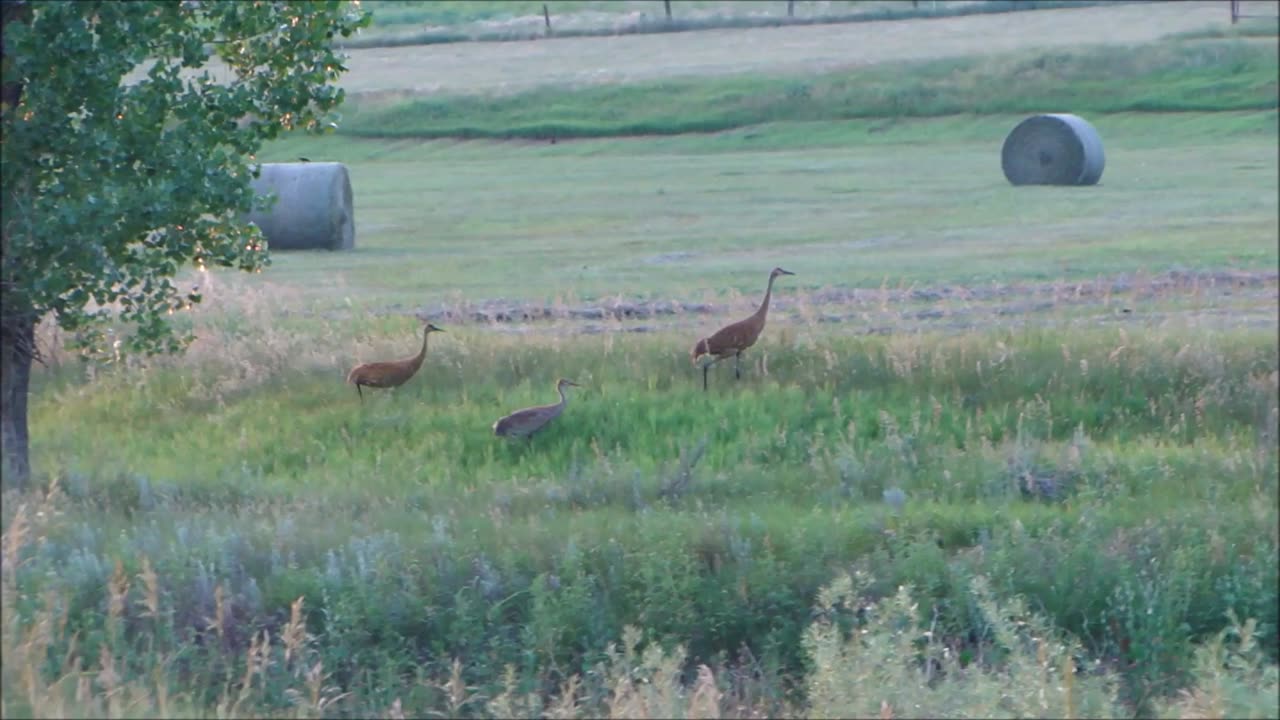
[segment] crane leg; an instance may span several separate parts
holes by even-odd
[[[709,364],[703,366],[703,376],[704,392],[706,392],[708,388],[708,378]]]
[[[740,361],[741,353],[739,352],[735,354],[735,379],[740,379],[741,376],[740,371]]]
[[[363,402],[363,398],[361,386],[358,382],[356,385],[359,397],[361,401],[362,402]]]

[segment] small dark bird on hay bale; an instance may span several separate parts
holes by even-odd
[[[698,340],[691,352],[691,359],[695,365],[701,365],[703,371],[704,391],[707,391],[707,377],[710,366],[716,362],[731,356],[735,357],[735,378],[740,379],[740,359],[742,352],[755,344],[765,326],[774,280],[781,275],[794,275],[794,273],[775,266],[770,275],[765,296],[757,311],[750,317],[723,327],[711,336]]]
[[[402,385],[414,376],[422,366],[427,350],[427,341],[431,332],[445,332],[433,324],[427,323],[424,328],[423,344],[419,353],[414,357],[393,361],[364,363],[352,368],[347,377],[347,382],[355,385],[361,400],[363,400],[362,385],[374,388],[393,388]]]
[[[310,158],[300,156],[298,159],[302,162],[311,162]]]
[[[531,442],[532,435],[542,429],[562,414],[567,402],[565,387],[580,387],[577,383],[563,378],[558,380],[556,388],[560,396],[560,402],[553,404],[526,408],[518,410],[497,420],[492,426],[495,436],[507,438],[526,438]]]

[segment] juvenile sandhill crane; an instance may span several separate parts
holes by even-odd
[[[765,325],[774,281],[778,276],[795,274],[776,266],[770,273],[766,293],[761,304],[755,313],[746,319],[725,326],[712,335],[697,341],[691,352],[691,359],[695,365],[701,364],[703,372],[704,393],[707,389],[707,377],[710,366],[716,362],[730,356],[735,357],[735,378],[740,379],[740,359],[742,352],[753,345],[759,337]]]
[[[445,332],[440,328],[428,322],[425,327],[422,347],[417,356],[394,361],[364,363],[353,368],[349,373],[346,382],[356,385],[361,401],[363,400],[362,385],[374,388],[391,388],[400,386],[412,378],[421,367],[426,354],[428,337],[433,332]]]
[[[497,420],[492,427],[495,436],[509,438],[526,438],[531,442],[531,436],[562,414],[567,402],[565,387],[580,387],[577,383],[563,378],[558,380],[556,388],[560,396],[560,402],[553,404],[526,408],[518,410]]]

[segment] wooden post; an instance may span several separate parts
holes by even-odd
[[[794,0],[788,0],[787,7],[787,11],[788,17],[794,17]]]
[[[543,9],[545,25],[545,34],[549,36],[552,32],[552,30],[548,7],[546,3],[543,3],[542,9]]]
[[[669,23],[671,21],[672,17],[671,5],[670,0],[664,0],[664,6],[666,19]]]
[[[1236,24],[1240,16],[1240,4],[1239,0],[1230,0],[1230,6],[1231,20],[1232,24]]]

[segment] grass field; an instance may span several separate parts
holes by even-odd
[[[757,299],[768,269],[784,260],[797,274],[787,291],[808,295],[833,287],[923,286],[1088,279],[1102,273],[1222,268],[1275,269],[1276,165],[1267,155],[1274,144],[1274,113],[1106,116],[1094,119],[1110,146],[1103,184],[1091,188],[1011,190],[998,167],[1000,142],[1020,117],[1000,116],[923,121],[781,124],[714,135],[657,140],[611,139],[564,143],[332,142],[321,155],[304,145],[282,146],[272,156],[286,159],[300,153],[347,162],[359,194],[358,226],[376,239],[347,255],[312,253],[282,257],[270,276],[332,310],[350,298],[372,312],[425,310],[448,304],[507,298],[573,305],[607,299],[717,301],[730,289]]]
[[[567,92],[554,85],[497,97],[441,95],[403,100],[365,95],[349,106],[341,133],[374,138],[507,138],[552,139],[702,133],[780,123],[993,115],[1043,112],[1045,108],[1069,107],[1078,114],[1275,110],[1279,97],[1276,44],[1229,40],[1187,40],[1160,44],[1050,52],[1003,53],[962,60],[916,61],[902,65],[815,73],[802,78],[773,78],[750,75],[708,80],[669,80],[582,88]]]
[[[1041,0],[934,0],[910,5],[892,0],[868,0],[836,2],[764,2],[681,0],[671,5],[672,13],[669,18],[663,5],[649,0],[575,1],[548,3],[519,1],[453,0],[422,2],[373,0],[362,5],[374,14],[374,25],[342,44],[347,49],[480,41],[502,41],[591,36],[612,36],[634,33],[658,33],[894,20],[951,17],[975,14],[1038,10],[1082,5],[1083,1]]]
[[[684,33],[571,38],[531,42],[493,43],[459,43],[398,48],[353,49],[343,84],[352,94],[382,92],[398,95],[465,92],[506,93],[548,84],[584,85],[620,83],[669,78],[748,74],[803,76],[822,70],[1035,49],[1144,43],[1209,27],[1230,27],[1226,4],[1217,2],[1149,3],[971,16],[933,20],[912,20],[815,26],[706,31],[687,38]],[[1257,14],[1270,13],[1269,27],[1274,34],[1275,3],[1245,3],[1258,6]],[[1268,25],[1265,17],[1247,22]],[[761,52],[746,52],[743,48],[763,48]]]
[[[350,126],[327,138],[286,138],[263,153],[265,162],[304,156],[347,163],[356,193],[357,248],[350,253],[278,253],[265,274],[193,273],[206,302],[176,320],[198,336],[184,356],[87,365],[59,351],[36,374],[32,398],[33,459],[42,488],[4,497],[2,711],[4,716],[895,717],[1270,717],[1279,712],[1280,368],[1277,339],[1280,192],[1273,48],[1182,22],[1158,5],[1145,7],[1181,38],[1100,52],[1099,97],[1198,98],[1196,112],[1086,112],[1105,141],[1108,167],[1097,187],[1011,187],[1000,174],[999,144],[1026,111],[1002,105],[1010,77],[1000,57],[933,64],[939,78],[968,78],[946,101],[972,111],[928,114],[909,104],[844,119],[836,74],[812,72],[813,117],[779,117],[776,105],[744,103],[736,125],[720,132],[611,137],[595,91],[667,124],[714,109],[726,88],[760,98],[797,79],[783,61],[803,29],[820,49],[825,27],[778,29],[739,72],[777,52],[780,79],[734,77],[705,64],[667,96],[642,81],[599,90],[537,87],[537,68],[508,81],[532,92],[485,98],[510,46],[452,46],[493,62],[430,103],[455,122],[507,132],[557,105],[577,116],[589,139],[431,140],[440,120],[427,111],[404,118],[399,139],[358,137],[359,123],[390,123],[394,99],[420,91],[420,76],[352,62]],[[697,338],[752,311],[775,264],[797,272],[778,281],[768,327],[737,380],[727,365],[713,369],[707,394],[687,352]],[[439,324],[421,373],[402,388],[358,396],[341,379],[354,363],[414,353],[423,318]],[[563,418],[528,445],[496,440],[488,426],[512,408],[553,401],[556,377],[578,380]],[[848,71],[847,85],[920,82],[919,65]],[[1065,48],[1045,74],[1084,83],[1080,48]],[[664,36],[676,56],[715,46],[716,32]],[[443,72],[433,48],[402,48],[398,63]],[[585,69],[580,40],[564,40],[561,73]],[[956,36],[976,17],[926,21]]]

